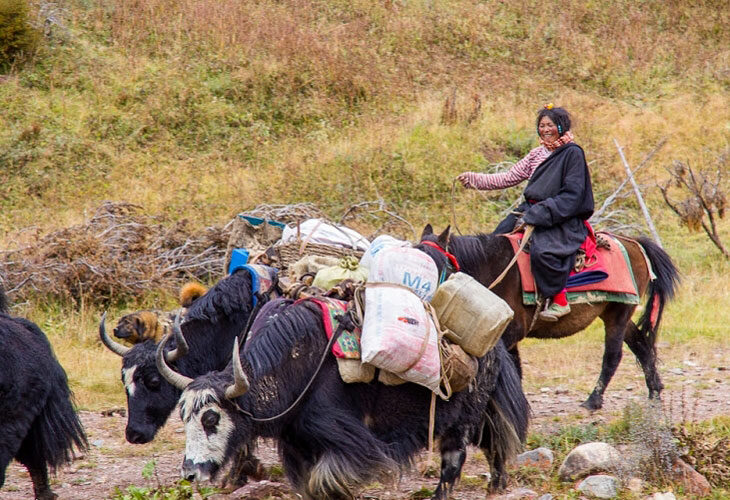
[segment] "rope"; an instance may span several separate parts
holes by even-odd
[[[507,273],[516,262],[519,255],[524,249],[526,245],[534,230],[534,226],[530,225],[527,225],[520,246],[512,259],[508,265],[503,271],[492,283],[489,287],[490,290],[503,280]]]
[[[232,401],[238,410],[256,422],[269,422],[280,418],[284,416],[294,409],[299,404],[310,388],[319,373],[332,346],[341,334],[344,328],[341,322],[337,329],[333,334],[328,343],[321,357],[318,365],[314,373],[301,393],[293,403],[284,411],[274,416],[262,418],[256,417],[251,413],[241,408],[235,400]]]

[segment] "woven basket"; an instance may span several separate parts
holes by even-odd
[[[359,259],[364,252],[356,249],[318,243],[305,243],[297,240],[274,246],[273,249],[275,251],[278,261],[278,267],[282,270],[286,270],[292,264],[296,262],[305,256],[311,255],[320,256],[330,256],[339,258],[347,256],[353,256]]]

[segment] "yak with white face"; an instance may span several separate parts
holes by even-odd
[[[388,386],[377,383],[346,384],[342,380],[329,348],[320,310],[312,301],[296,302],[277,300],[264,308],[257,318],[257,323],[241,354],[235,344],[232,361],[223,371],[209,373],[193,380],[173,371],[165,362],[164,340],[157,353],[158,367],[163,376],[183,391],[180,410],[186,433],[186,450],[182,471],[184,477],[191,480],[212,480],[234,457],[241,443],[251,443],[257,436],[276,440],[286,474],[295,489],[308,499],[352,498],[358,488],[386,473],[392,475],[411,462],[415,454],[427,446],[431,392],[415,384]],[[506,486],[505,462],[519,450],[526,434],[529,410],[516,369],[503,345],[499,345],[479,361],[479,371],[471,389],[453,395],[448,402],[439,400],[436,407],[435,436],[440,437],[442,458],[441,477],[434,498],[445,499],[459,477],[469,442],[481,446],[490,463],[493,489]]]
[[[224,368],[229,361],[234,340],[246,326],[254,308],[251,277],[248,271],[240,270],[220,281],[206,293],[194,301],[188,310],[184,322],[173,327],[174,334],[165,354],[166,360],[185,376],[193,377],[215,370]],[[149,340],[131,347],[126,347],[112,340],[106,332],[103,317],[99,329],[101,340],[110,350],[122,357],[121,375],[127,397],[127,417],[126,440],[134,444],[149,443],[166,421],[178,402],[181,391],[162,377],[157,369],[156,358],[157,344]],[[243,474],[255,474],[259,467],[258,461],[253,457],[246,455],[249,462],[237,464],[244,469]],[[241,483],[239,478],[230,477],[236,485]]]

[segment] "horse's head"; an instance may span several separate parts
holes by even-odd
[[[450,226],[447,226],[445,230],[437,236],[433,231],[431,224],[427,224],[424,229],[419,243],[415,247],[430,256],[434,261],[437,267],[440,277],[439,282],[442,282],[452,274],[460,270],[460,266],[455,256],[449,252],[450,232]]]

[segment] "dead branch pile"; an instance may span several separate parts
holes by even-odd
[[[194,234],[187,221],[171,222],[144,214],[142,207],[128,203],[104,202],[87,222],[38,237],[22,248],[0,251],[0,283],[15,301],[26,300],[32,296],[45,296],[99,303],[135,297],[153,290],[165,290],[173,292],[184,282],[191,279],[206,280],[219,277],[228,238],[227,227],[208,227],[199,234]]]

